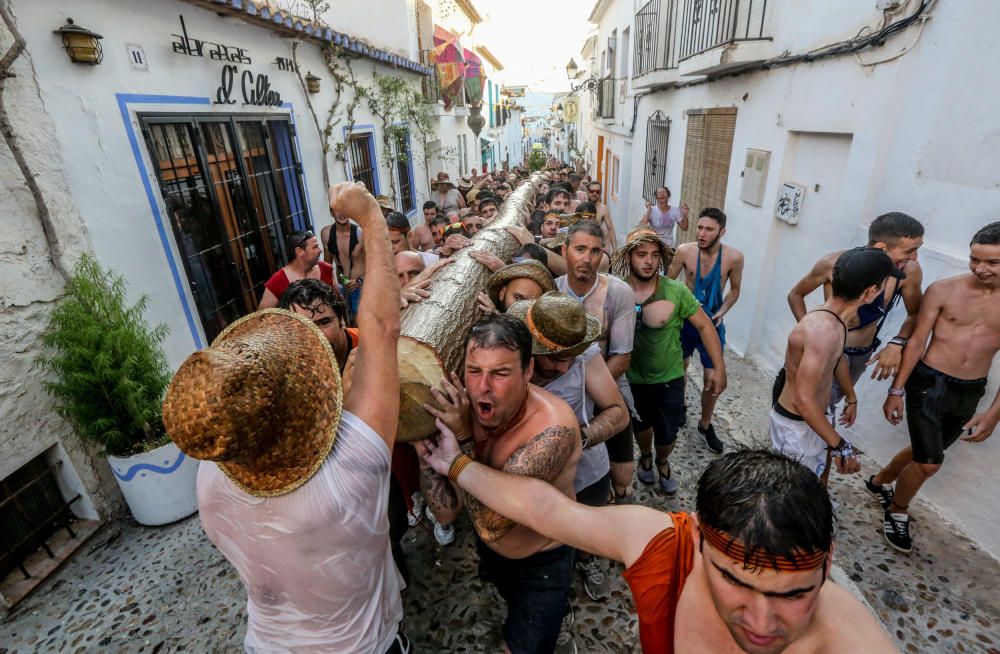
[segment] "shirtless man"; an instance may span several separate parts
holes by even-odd
[[[274,308],[278,306],[281,297],[291,283],[300,279],[312,278],[319,279],[336,288],[335,269],[331,264],[321,260],[322,252],[318,238],[310,231],[298,231],[289,234],[285,241],[290,262],[273,274],[264,284],[265,289],[259,302],[258,309]]]
[[[916,322],[883,408],[887,420],[894,425],[901,423],[904,413],[904,400],[911,445],[897,453],[890,463],[868,482],[869,489],[885,504],[884,535],[890,545],[903,552],[911,551],[908,508],[924,482],[938,472],[944,460],[944,451],[959,438],[965,442],[978,443],[990,437],[1000,420],[1000,392],[984,412],[975,413],[985,392],[986,378],[1000,345],[1000,223],[994,222],[980,229],[971,240],[969,265],[971,273],[940,280],[930,285],[922,301]],[[895,495],[889,485],[896,481]]]
[[[436,244],[431,225],[439,213],[437,204],[433,201],[428,201],[423,204],[422,211],[424,222],[416,226],[409,233],[408,239],[411,248],[417,251],[428,251],[434,248]]]
[[[669,202],[671,194],[668,188],[662,187],[657,189],[654,196],[655,204],[650,204],[647,200],[645,211],[638,225],[648,225],[655,230],[660,238],[672,249],[675,245],[674,225],[681,230],[687,230],[689,225],[689,208],[687,204],[672,208]]]
[[[589,202],[594,204],[596,208],[596,217],[595,221],[599,224],[604,232],[609,251],[613,252],[618,249],[616,233],[610,217],[608,207],[601,202],[602,186],[600,181],[591,181],[587,186],[587,198]]]
[[[437,419],[439,429],[458,434],[465,450],[485,466],[515,475],[537,478],[572,502],[574,497],[573,482],[583,447],[577,420],[571,408],[562,400],[529,382],[533,373],[531,336],[525,324],[510,316],[494,314],[474,325],[467,339],[464,368],[464,386],[456,374],[441,383],[447,395],[435,389],[432,394],[443,410],[424,405]],[[508,613],[501,629],[507,652],[552,652],[568,607],[568,595],[573,575],[574,549],[494,512],[475,497],[459,490],[453,481],[461,470],[433,469],[424,460],[421,472],[421,486],[426,502],[441,524],[454,522],[463,506],[469,511],[476,533],[481,575],[491,580],[507,603]]]
[[[687,285],[710,318],[716,329],[721,345],[725,347],[725,328],[723,318],[739,299],[744,262],[743,253],[732,247],[722,248],[721,239],[726,230],[726,214],[716,208],[704,208],[698,216],[696,242],[682,244],[677,248],[667,275],[671,280],[684,273]],[[710,356],[695,327],[686,319],[681,334],[681,340],[685,373],[694,350],[698,350],[703,370],[705,384],[701,396],[701,415],[697,429],[705,439],[707,447],[714,453],[721,453],[724,446],[715,431],[712,421],[717,396],[707,391],[709,376],[713,366]]]
[[[848,323],[848,335],[845,354],[852,384],[856,383],[868,365],[874,365],[871,378],[881,380],[889,378],[898,370],[903,349],[912,331],[921,300],[922,271],[917,258],[919,249],[923,243],[924,228],[919,222],[906,214],[893,212],[879,215],[869,226],[868,247],[884,250],[895,266],[905,272],[906,278],[900,281],[890,279],[885,292],[861,307]],[[788,301],[796,320],[801,320],[807,313],[805,297],[822,285],[825,299],[830,297],[833,265],[843,251],[838,251],[825,256],[817,262],[810,272],[795,285],[788,295]],[[905,306],[907,317],[898,332],[881,351],[875,354],[881,343],[879,332],[888,314],[901,297]],[[829,406],[834,407],[845,396],[842,387],[835,380]]]
[[[346,299],[350,322],[357,315],[364,270],[364,251],[361,236],[361,228],[347,217],[333,213],[334,223],[322,228],[320,240],[325,244],[324,261],[336,265],[338,276],[339,289]]]
[[[830,497],[815,475],[779,454],[761,450],[730,452],[712,461],[699,479],[695,513],[667,513],[641,506],[595,508],[577,503],[542,482],[508,474],[466,459],[449,429],[444,428],[439,438],[420,445],[422,459],[440,473],[450,472],[462,494],[477,497],[499,513],[558,541],[623,563],[636,608],[642,650],[648,654],[674,653],[835,654],[854,652],[885,654],[898,652],[880,623],[860,601],[828,578],[832,560],[834,523]]]
[[[800,462],[821,478],[827,467],[827,453],[829,449],[840,473],[855,473],[859,468],[851,443],[838,434],[829,413],[829,399],[835,375],[846,394],[847,404],[839,423],[849,427],[856,418],[857,402],[846,365],[842,362],[844,345],[848,335],[847,323],[856,315],[860,306],[870,303],[885,290],[886,279],[902,280],[905,275],[881,249],[856,248],[846,251],[837,258],[832,271],[831,295],[823,305],[805,315],[788,336],[784,370],[787,376],[770,413],[769,432],[773,448]]]

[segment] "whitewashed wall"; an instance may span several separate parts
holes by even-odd
[[[164,345],[170,365],[177,366],[204,338],[170,226],[164,222],[166,247],[158,234],[153,208],[166,216],[149,156],[139,130],[136,112],[290,113],[296,126],[311,219],[317,229],[330,222],[321,169],[322,147],[296,76],[273,65],[276,57],[291,58],[291,40],[266,29],[174,0],[65,0],[44,3],[14,0],[11,8],[26,39],[28,53],[16,66],[17,77],[9,81],[6,103],[13,122],[52,197],[64,239],[73,253],[91,248],[103,265],[125,276],[131,298],[149,295],[148,321],[166,324],[171,331]],[[33,206],[8,156],[0,157],[0,214],[4,215],[4,228],[0,233],[0,341],[7,364],[0,370],[0,478],[48,446],[61,442],[100,510],[119,501],[102,476],[103,460],[94,465],[67,436],[68,428],[52,414],[48,400],[39,389],[40,375],[29,366],[38,350],[38,335],[62,284],[46,261],[46,252]],[[253,62],[239,69],[268,74],[271,86],[290,107],[217,106],[209,104],[219,86],[222,62],[172,53],[171,34],[180,32],[179,15],[183,15],[191,37],[248,48]],[[104,61],[96,67],[71,63],[54,31],[70,18],[103,35]],[[298,50],[300,68],[321,77],[321,93],[310,96],[322,122],[333,99],[333,84],[317,45],[303,43]],[[367,14],[380,16],[378,24],[367,22],[369,31],[407,35],[409,0],[383,0],[365,5]],[[389,172],[382,162],[382,128],[363,103],[357,107],[355,131],[374,130],[381,190],[388,194]],[[374,73],[402,76],[419,89],[419,75],[361,59],[352,63],[359,82],[370,85]],[[420,136],[412,129],[413,171],[418,204],[427,194]],[[332,182],[345,180],[345,166],[334,158],[332,144],[343,139],[344,119],[335,128],[328,160]],[[127,57],[126,42],[143,46],[149,70],[134,70]],[[194,315],[194,331],[185,317],[185,301]],[[171,276],[170,261],[179,269],[180,285]],[[391,49],[409,55],[408,45]]]
[[[606,127],[596,120],[592,129],[606,136],[611,148],[628,159],[631,175],[625,201],[633,204],[624,214],[610,203],[617,229],[623,232],[639,220],[647,117],[657,109],[672,119],[666,181],[679,203],[688,109],[735,106],[738,110],[725,208],[730,221],[725,241],[747,254],[742,298],[726,319],[730,345],[773,370],[780,366],[793,320],[785,298],[792,285],[826,252],[865,243],[868,223],[883,211],[905,211],[921,220],[928,231],[920,254],[926,283],[967,270],[968,241],[978,228],[1000,218],[997,137],[1000,127],[995,110],[1000,92],[987,82],[1000,61],[991,45],[1000,10],[996,3],[979,0],[966,3],[939,3],[913,51],[890,63],[865,69],[851,56],[726,78],[699,85],[664,91],[642,98],[632,138],[628,138],[632,101],[626,102],[626,119]],[[980,445],[955,444],[942,471],[926,485],[921,497],[938,505],[995,556],[1000,554],[1000,526],[991,517],[991,499],[1000,488],[994,469],[1000,454],[1000,437]],[[863,24],[876,24],[880,16],[868,0],[804,5],[788,0],[768,4],[768,30],[774,38],[774,52],[799,52],[854,35]],[[880,415],[886,384],[861,383],[861,419],[850,435],[869,454],[882,463],[909,441],[904,427],[891,428]],[[740,202],[742,167],[748,147],[772,152],[763,208]],[[777,189],[782,181],[796,181],[807,186],[800,225],[790,226],[773,219]],[[599,26],[598,54],[614,26],[620,31],[634,20],[632,1],[616,0]],[[915,29],[862,58],[885,57],[914,40]],[[993,399],[1000,364],[996,366],[983,408]],[[898,310],[885,329],[889,336],[904,318]],[[817,293],[809,303],[822,301]]]

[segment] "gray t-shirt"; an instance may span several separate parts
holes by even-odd
[[[555,281],[558,290],[583,303],[586,312],[598,318],[602,326],[601,337],[597,340],[605,359],[614,355],[631,353],[635,334],[635,310],[634,295],[629,284],[616,277],[602,273],[597,275],[594,286],[581,296],[577,295],[570,289],[567,276],[558,277]],[[635,417],[634,401],[626,376],[622,374],[616,380],[630,413]]]
[[[562,399],[572,408],[581,426],[587,426],[594,413],[594,401],[586,391],[585,374],[586,363],[600,354],[600,349],[595,342],[581,354],[576,357],[573,364],[566,372],[547,384],[544,389]],[[574,483],[574,492],[579,492],[598,481],[610,471],[609,457],[604,442],[584,450],[578,463]]]

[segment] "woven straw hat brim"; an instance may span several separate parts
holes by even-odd
[[[305,483],[318,471],[333,447],[343,408],[343,392],[338,362],[327,338],[310,320],[292,312],[280,309],[266,309],[249,315],[231,324],[213,342],[211,347],[191,355],[176,373],[164,400],[163,417],[168,434],[181,450],[195,458],[214,461],[235,484],[250,495],[261,497],[279,496],[293,491]],[[203,375],[207,356],[229,341],[238,341],[257,359],[272,356],[287,364],[270,386],[262,384],[262,393],[227,397],[225,385],[217,383],[226,370],[216,370],[214,376]],[[255,424],[235,424],[226,404],[233,401],[254,402],[248,413],[280,427],[268,446],[249,458],[238,461],[199,457],[212,442],[226,441],[236,451],[244,439],[255,432]]]
[[[500,289],[513,279],[526,278],[533,280],[542,288],[543,293],[557,290],[552,275],[541,264],[537,265],[524,262],[516,264],[510,264],[500,269],[489,278],[487,285],[487,294],[499,310],[501,305],[499,295]]]
[[[541,344],[533,337],[532,342],[532,355],[552,355],[575,356],[581,354],[600,337],[602,329],[600,321],[594,316],[586,314],[587,328],[585,338],[578,343],[570,346],[557,349],[550,349]],[[507,314],[525,322],[527,313],[536,300],[523,300],[517,302],[508,309]]]

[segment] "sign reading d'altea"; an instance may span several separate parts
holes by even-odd
[[[240,91],[245,105],[264,106],[280,106],[282,102],[281,95],[271,89],[268,75],[260,74],[254,75],[250,70],[244,70],[240,76]],[[233,97],[236,76],[239,71],[235,65],[225,65],[222,69],[220,86],[217,90],[214,104],[235,104],[236,100]]]

